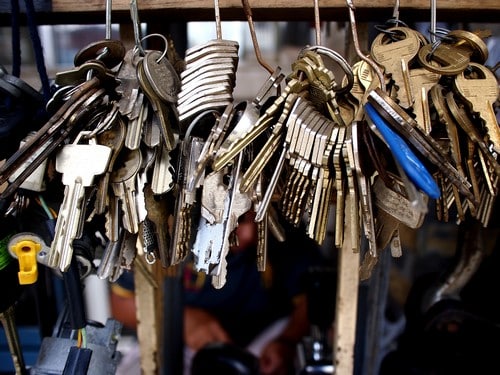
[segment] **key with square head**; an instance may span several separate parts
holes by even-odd
[[[77,137],[75,143],[69,144],[63,147],[56,157],[56,170],[62,174],[62,182],[66,186],[63,201],[60,208],[56,224],[54,237],[51,247],[48,259],[49,266],[53,268],[59,268],[62,272],[66,272],[70,265],[73,253],[72,241],[78,236],[81,223],[85,193],[85,188],[91,186],[96,175],[100,175],[106,171],[112,150],[107,146],[89,143],[90,144],[77,144],[81,137]]]
[[[455,77],[453,83],[456,93],[462,97],[468,104],[471,112],[477,114],[483,123],[487,131],[487,136],[492,145],[495,152],[500,153],[500,131],[493,105],[498,99],[500,92],[496,76],[486,66],[476,63],[470,63],[467,69],[463,72]]]
[[[397,96],[399,104],[404,108],[412,107],[414,98],[410,84],[408,67],[410,63],[417,55],[421,45],[419,38],[411,28],[403,27],[388,28],[387,33],[380,33],[374,40],[371,46],[371,56],[376,62],[385,68],[385,74],[390,75],[394,83],[397,87]],[[397,40],[390,40],[395,38]]]
[[[123,148],[115,164],[115,168],[110,177],[111,185],[115,196],[119,198],[120,205],[123,215],[122,220],[123,226],[129,233],[137,233],[139,224],[136,194],[137,190],[137,175],[141,167],[142,157],[140,150],[130,150]]]

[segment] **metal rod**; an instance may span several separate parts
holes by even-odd
[[[112,16],[112,0],[106,0],[106,35],[105,39],[110,40],[112,36],[112,24],[111,20]]]
[[[314,0],[314,6],[315,24],[316,44],[317,45],[321,45],[321,27],[319,11],[319,0]]]
[[[267,70],[270,74],[274,74],[274,69],[268,64],[264,60],[261,53],[256,34],[253,21],[251,8],[249,4],[248,0],[242,0],[243,8],[248,21],[250,32],[255,53],[257,60],[261,66]]]
[[[220,13],[219,1],[218,0],[214,0],[215,15],[216,27],[216,38],[220,40],[221,38],[222,40],[221,22]]]
[[[430,0],[431,8],[431,13],[430,32],[430,39],[431,43],[435,43],[436,41],[436,25],[437,21],[436,20],[436,16],[437,0]]]

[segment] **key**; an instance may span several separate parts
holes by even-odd
[[[156,160],[154,164],[151,184],[151,188],[154,194],[163,194],[169,192],[173,187],[173,175],[172,177],[173,167],[170,161],[171,160],[169,152],[166,147],[163,145],[159,147],[158,151],[156,154]]]
[[[96,194],[95,209],[95,214],[100,214],[104,213],[108,205],[109,189],[109,180],[116,160],[123,146],[126,131],[124,121],[120,118],[118,118],[110,129],[97,134],[96,138],[98,144],[106,146],[112,150],[107,170],[101,177],[98,182],[98,186]]]
[[[123,213],[122,222],[125,229],[129,232],[134,234],[138,232],[139,221],[137,205],[136,192],[137,175],[141,166],[142,160],[142,156],[140,150],[131,150],[123,149],[116,162],[116,167],[110,177],[111,185],[115,196],[119,198],[120,206]]]
[[[351,134],[353,153],[353,163],[355,170],[355,174],[357,181],[357,185],[361,210],[362,223],[365,237],[366,237],[368,241],[369,251],[372,256],[376,256],[377,252],[377,248],[375,234],[375,227],[373,213],[372,196],[371,183],[363,167],[363,162],[361,158],[360,147],[360,136],[358,132],[358,129],[360,125],[356,120],[351,125]]]
[[[55,83],[60,86],[73,86],[78,85],[86,81],[91,77],[97,77],[102,84],[113,88],[116,84],[115,76],[112,71],[107,68],[101,61],[94,60],[92,61],[88,61],[81,65],[76,67],[76,68],[61,72],[57,72],[55,78]]]
[[[144,102],[144,94],[142,92],[138,93],[138,94],[134,104],[139,107],[139,114],[135,118],[131,120],[129,119],[127,128],[126,135],[124,142],[125,147],[131,150],[135,150],[139,148],[142,137],[143,129],[148,116],[149,105]]]
[[[412,106],[415,117],[415,121],[426,134],[430,134],[431,130],[431,122],[428,98],[428,93],[433,86],[438,83],[441,76],[439,74],[431,72],[422,68],[410,69],[409,74],[411,87],[414,94],[414,102]]]
[[[351,224],[350,227],[350,232],[351,248],[353,252],[360,252],[360,228],[359,205],[359,197],[355,179],[355,173],[356,173],[354,161],[354,153],[352,145],[352,128],[348,126],[347,132],[342,151],[347,179],[347,190],[350,200],[348,216]]]
[[[225,205],[223,214],[224,230],[224,238],[222,250],[220,253],[220,261],[212,272],[212,285],[217,289],[221,288],[226,284],[227,270],[227,262],[226,258],[229,251],[229,236],[237,226],[237,219],[251,208],[252,203],[251,198],[248,194],[241,193],[237,187],[240,176],[242,159],[240,154],[235,161],[232,172],[231,178],[229,184],[227,199],[224,201]]]
[[[156,243],[158,247],[158,252],[163,266],[166,267],[172,265],[172,252],[170,246],[171,238],[169,233],[168,220],[170,213],[168,209],[168,203],[165,196],[154,196],[153,192],[150,186],[146,184],[144,192],[145,201],[147,213],[147,218],[151,224],[151,229],[154,235],[156,235]]]
[[[177,95],[180,90],[181,81],[174,68],[167,58],[163,56],[160,51],[148,51],[144,57],[142,65],[143,65],[145,75],[152,88],[159,98],[167,103],[174,104],[177,102]]]
[[[153,109],[159,120],[160,130],[163,140],[168,150],[175,148],[175,139],[169,115],[171,110],[167,106],[156,93],[145,73],[143,60],[140,60],[137,66],[137,75],[141,88],[148,99]]]
[[[140,58],[134,49],[131,49],[126,52],[116,76],[118,83],[118,85],[115,90],[121,96],[118,102],[118,106],[120,114],[127,117],[132,122],[139,114],[141,107],[140,101],[137,101],[139,95],[140,87],[137,75],[137,63]]]
[[[176,264],[182,261],[187,255],[191,247],[192,238],[192,211],[196,198],[196,191],[186,189],[187,178],[193,174],[195,169],[195,163],[199,156],[203,147],[203,142],[201,138],[195,137],[187,137],[181,143],[178,161],[178,172],[179,178],[177,184],[177,197],[175,202],[174,215],[174,225],[172,237],[171,246],[173,252],[172,259],[172,264]]]
[[[455,77],[453,84],[456,91],[468,104],[471,112],[476,113],[483,123],[487,131],[487,135],[496,153],[500,153],[500,131],[493,105],[498,99],[500,91],[496,77],[488,68],[480,64],[474,63],[470,63],[468,69],[472,72],[466,77],[465,71]]]
[[[107,279],[110,280],[115,272],[115,268],[119,267],[119,254],[122,243],[124,238],[125,230],[119,227],[119,233],[118,237],[116,241],[108,241],[105,248],[101,261],[97,269],[96,274],[99,279],[103,280]]]
[[[371,47],[371,55],[374,60],[385,68],[385,74],[390,75],[396,87],[397,91],[398,104],[402,107],[406,109],[413,105],[414,97],[410,83],[408,66],[417,55],[420,48],[420,41],[417,35],[410,28],[402,27],[394,27],[387,30],[390,35],[397,35],[397,41],[391,41],[387,33],[380,33],[373,41]]]
[[[79,236],[78,232],[81,226],[81,215],[84,209],[83,204],[85,193],[85,187],[91,186],[95,176],[105,172],[111,155],[111,150],[108,146],[93,144],[77,144],[81,137],[77,137],[73,144],[69,144],[63,147],[56,157],[56,170],[62,174],[62,181],[65,186],[64,198],[60,208],[55,228],[55,232],[48,259],[48,265],[53,268],[59,268],[62,272],[66,272],[70,265],[73,252],[72,241]]]
[[[15,323],[15,308],[13,304],[3,311],[0,312],[0,321],[3,326],[9,349],[13,362],[16,375],[27,375],[28,373],[26,369],[23,352],[20,343],[18,332]]]

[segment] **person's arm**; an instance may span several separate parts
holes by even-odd
[[[220,342],[226,343],[231,341],[229,336],[216,318],[211,314],[203,309],[187,306],[184,309],[184,337],[186,345],[195,351],[200,349],[209,343]]]
[[[294,300],[294,309],[287,324],[281,334],[276,337],[267,344],[263,350],[260,359],[260,370],[262,375],[275,375],[288,374],[293,363],[296,352],[296,347],[299,342],[309,331],[309,323],[307,313],[307,302],[304,294]]]

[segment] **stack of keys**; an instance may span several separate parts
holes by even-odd
[[[238,54],[239,44],[235,41],[223,40],[220,31],[220,19],[218,15],[218,4],[215,0],[217,32],[217,38],[206,43],[188,49],[185,56],[186,68],[181,74],[181,90],[178,95],[177,107],[179,115],[179,121],[182,122],[208,109],[217,108],[223,108],[233,101],[232,93],[236,82],[236,72],[238,64]]]

